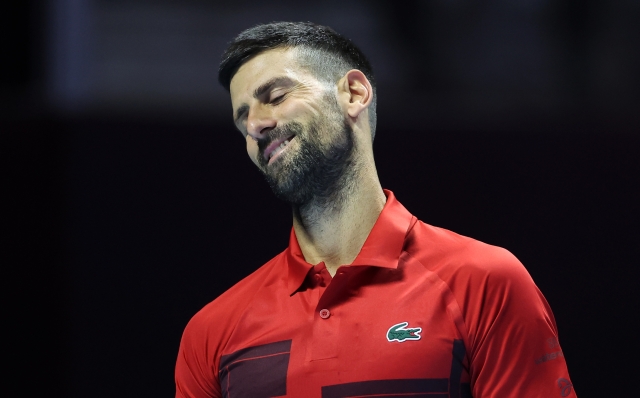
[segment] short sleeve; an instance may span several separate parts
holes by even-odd
[[[575,397],[562,350],[559,344],[556,323],[549,305],[522,264],[506,250],[496,248],[496,252],[488,255],[489,264],[469,271],[466,304],[463,315],[469,332],[470,348],[470,370],[472,394],[476,398],[501,397]]]
[[[188,324],[183,334],[180,345],[175,370],[176,398],[202,398],[221,397],[216,369],[213,359],[213,355],[208,352],[209,343],[207,344],[208,335],[206,326],[203,325],[197,314]]]

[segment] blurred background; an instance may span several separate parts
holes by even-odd
[[[378,82],[378,128],[374,146],[381,180],[411,212],[426,222],[509,249],[523,262],[553,308],[573,383],[580,397],[633,396],[636,391],[638,294],[639,218],[640,1],[632,0],[421,0],[378,2],[359,0],[329,0],[315,3],[212,0],[53,0],[16,2],[4,13],[0,129],[3,169],[6,236],[4,240],[6,362],[10,364],[9,385],[18,386],[22,396],[105,397],[173,396],[173,369],[182,330],[194,312],[286,247],[291,223],[290,209],[275,199],[245,154],[243,138],[233,128],[228,94],[216,83],[218,60],[227,42],[242,30],[258,23],[279,20],[309,20],[330,26],[353,40],[370,57]]]

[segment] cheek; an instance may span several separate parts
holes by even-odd
[[[257,161],[258,151],[258,146],[256,141],[251,138],[250,136],[246,136],[246,144],[247,152],[250,158],[254,164],[258,165]]]

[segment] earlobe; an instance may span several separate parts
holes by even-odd
[[[343,81],[345,92],[349,97],[349,102],[347,106],[347,113],[353,118],[357,118],[361,112],[368,108],[372,100],[373,94],[373,90],[371,85],[364,73],[356,69],[352,69],[345,74]]]

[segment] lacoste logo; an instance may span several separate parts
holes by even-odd
[[[391,342],[395,341],[402,342],[409,340],[420,340],[421,337],[419,333],[423,330],[419,327],[415,328],[405,328],[408,326],[408,322],[402,322],[392,326],[388,331],[386,336],[388,341]]]

